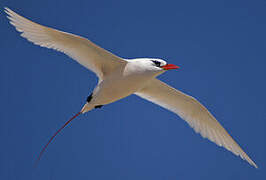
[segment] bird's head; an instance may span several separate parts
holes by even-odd
[[[144,72],[145,73],[149,73],[158,75],[168,70],[174,69],[178,69],[179,67],[173,64],[169,64],[164,60],[156,58],[139,58],[131,61],[134,69],[135,71],[139,71],[140,73]]]
[[[169,64],[165,61],[161,59],[149,59],[150,62],[149,63],[151,67],[151,68],[155,69],[159,71],[171,70],[172,69],[176,69],[180,68],[178,66],[173,64]]]

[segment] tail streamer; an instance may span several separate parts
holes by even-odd
[[[38,164],[38,163],[40,160],[43,154],[48,146],[51,142],[61,130],[62,130],[73,120],[81,114],[82,114],[82,112],[78,112],[78,113],[68,120],[61,128],[57,130],[55,134],[49,139],[48,143],[44,146],[39,154],[39,155],[36,161],[35,162],[35,168]]]

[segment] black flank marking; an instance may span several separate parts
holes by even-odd
[[[96,108],[100,108],[104,105],[98,105],[96,106],[94,107]]]
[[[87,98],[87,99],[88,104],[91,100],[92,98],[92,92]]]

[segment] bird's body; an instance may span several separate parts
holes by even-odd
[[[179,68],[172,64],[168,64],[164,60],[152,58],[142,58],[129,60],[121,58],[105,50],[86,39],[82,37],[43,26],[33,22],[21,16],[6,7],[5,12],[7,13],[11,23],[18,31],[22,33],[21,36],[27,39],[37,45],[57,50],[66,54],[90,70],[96,73],[99,79],[98,83],[94,90],[88,98],[81,111],[67,122],[63,127],[58,130],[41,152],[40,156],[52,140],[67,124],[80,114],[87,112],[91,110],[116,101],[132,94],[135,94],[143,98],[159,105],[177,114],[189,124],[194,130],[218,145],[223,147],[247,161],[255,167],[258,167],[232,138],[209,111],[194,98],[183,93],[155,78],[167,70]]]
[[[82,111],[84,113],[92,109],[98,105],[105,105],[116,101],[137,92],[139,90],[146,86],[149,82],[149,81],[164,72],[160,70],[156,71],[148,70],[142,64],[148,63],[148,59],[140,58],[138,59],[130,60],[126,60],[125,59],[126,63],[119,66],[106,77],[101,80],[95,88],[92,94],[92,97],[90,101],[86,103]],[[158,61],[160,59],[155,59]]]

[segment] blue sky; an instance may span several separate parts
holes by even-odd
[[[226,150],[215,145],[194,132],[184,121],[174,114],[153,104],[139,98],[134,95],[81,116],[63,131],[49,147],[37,168],[33,170],[33,163],[42,147],[53,133],[68,119],[81,108],[97,82],[96,76],[63,54],[33,45],[22,38],[9,24],[2,9],[0,13],[1,50],[0,71],[0,139],[1,143],[0,154],[0,179],[16,180],[23,179],[53,180],[58,179],[93,179],[130,180],[141,179],[145,180],[182,179],[266,179],[266,136],[265,127],[266,87],[265,83],[266,73],[265,69],[266,63],[266,4],[263,0],[250,1],[236,0],[214,1],[210,0],[164,1],[92,1],[48,0],[44,1],[28,0],[1,0],[0,9],[6,6],[36,22],[86,37],[102,47],[122,57],[128,58],[145,57],[155,57],[162,58],[181,67],[178,71],[170,71],[160,76],[161,80],[182,91],[195,97],[205,105],[258,165],[258,170]]]

